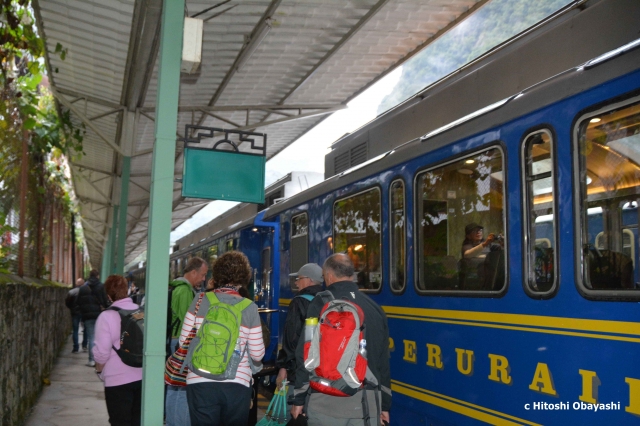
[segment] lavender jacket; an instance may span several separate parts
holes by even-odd
[[[100,377],[104,381],[105,387],[110,387],[122,385],[142,380],[142,368],[137,368],[131,367],[123,363],[115,351],[112,346],[119,349],[120,345],[120,340],[121,322],[119,313],[113,310],[104,310],[99,316],[96,321],[93,354],[96,363],[105,364]],[[138,309],[138,305],[132,302],[130,298],[126,297],[115,302],[110,306],[128,310]]]

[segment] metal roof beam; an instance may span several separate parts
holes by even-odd
[[[153,153],[153,148],[149,148],[151,149],[148,149],[136,152],[133,155],[132,153],[132,157],[136,157]],[[150,174],[149,175],[150,177]]]
[[[113,102],[107,100],[84,94],[78,92],[63,88],[51,86],[58,92],[62,94],[76,98],[81,98],[93,103],[114,109],[123,108],[123,106]]]
[[[148,193],[150,193],[149,189],[146,188],[142,186],[134,181],[130,179],[129,178],[129,182],[139,188]]]
[[[92,130],[106,143],[115,151],[121,155],[125,155],[119,147],[115,143],[110,140],[83,114],[72,104],[63,96],[53,86],[49,86],[53,95],[77,117],[83,122]]]
[[[104,241],[104,237],[100,234],[102,233],[96,229],[88,220],[81,216],[81,221],[85,224],[87,225],[88,229],[92,230],[94,232],[99,235],[100,241]],[[85,236],[89,234],[90,233],[85,232]],[[103,223],[103,225],[105,225],[106,226],[107,225]]]
[[[212,113],[204,109],[200,109],[201,112],[214,118],[229,124],[235,127],[240,127],[241,125],[223,117],[219,115],[215,114]]]
[[[263,111],[270,114],[276,114],[291,117],[295,116],[295,114],[287,113],[275,109],[265,108],[261,110]],[[298,113],[300,114],[301,112],[299,109]]]
[[[162,11],[162,0],[135,1],[135,6],[124,81],[124,85],[121,97],[121,104],[126,105],[129,110],[133,110],[138,106],[143,104],[159,49],[159,36]]]
[[[94,181],[91,181],[95,184],[96,184],[101,181],[106,179],[110,179],[112,177],[108,176],[103,176]]]
[[[88,120],[92,121],[108,116],[112,114],[121,112],[124,108],[118,108],[93,116],[88,118]],[[69,102],[72,103],[74,102]]]
[[[263,104],[265,105],[255,104],[251,105],[225,105],[219,106],[185,105],[177,107],[179,112],[187,112],[198,111],[202,112],[207,111],[211,112],[234,111],[245,111],[249,110],[264,111],[265,109],[280,110],[317,110],[333,108],[343,104],[335,104],[331,105],[325,104]],[[144,113],[155,113],[155,107],[145,107],[143,108],[139,108],[140,113],[151,120],[155,120],[154,117]]]
[[[95,222],[100,222],[98,223],[104,224],[105,222],[104,220],[94,216],[87,214],[87,211],[83,211],[81,215],[82,215],[82,217],[88,220],[91,220]],[[95,213],[91,210],[88,211],[92,214]]]
[[[111,202],[106,203],[103,201],[99,201],[92,199],[88,197],[81,196],[76,192],[77,199],[80,201],[100,205],[106,207],[110,207],[112,206]]]
[[[186,206],[182,208],[178,208],[173,210],[173,213],[187,210],[204,205],[208,205],[210,203],[208,202],[202,202],[200,203],[195,204],[188,206]],[[212,199],[210,202],[213,201]]]
[[[101,174],[107,175],[111,177],[120,177],[115,173],[106,171],[88,166],[83,165],[75,162],[71,162],[70,164],[78,168],[81,173],[84,170],[88,170],[94,172],[103,173]]]
[[[320,115],[329,114],[341,110],[348,108],[346,105],[341,105],[335,107],[313,112],[304,113],[291,117],[286,117],[269,121],[264,121],[241,127],[234,130],[246,130],[255,129],[259,127],[263,127],[288,121]]]
[[[94,242],[100,246],[101,247],[102,247],[103,243],[102,241],[97,239],[92,235],[88,233],[85,233],[84,235],[86,239],[88,239]],[[103,238],[101,235],[100,238]]]
[[[111,200],[111,198],[105,195],[102,191],[102,190],[97,187],[88,177],[84,175],[79,171],[78,170],[78,175],[86,180],[89,185],[99,194],[103,197],[109,202],[109,205],[112,205]]]
[[[151,172],[147,172],[149,173],[132,173],[130,174],[130,178],[150,178],[151,176]],[[182,176],[182,173],[175,173],[174,175],[175,177],[179,177]]]

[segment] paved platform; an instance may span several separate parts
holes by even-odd
[[[70,334],[64,348],[54,364],[53,370],[49,378],[51,383],[49,386],[45,386],[37,403],[26,422],[25,426],[84,426],[88,425],[99,426],[109,424],[105,400],[103,383],[96,375],[93,368],[85,366],[88,361],[88,354],[84,352],[72,354],[72,339]]]
[[[51,384],[45,387],[36,405],[24,426],[96,426],[109,425],[102,381],[96,375],[93,368],[85,366],[88,361],[88,354],[84,352],[72,354],[72,339],[70,334],[63,350],[55,362],[50,378]],[[259,393],[258,406],[258,420],[263,417],[269,402],[268,398]]]

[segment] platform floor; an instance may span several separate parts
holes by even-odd
[[[49,377],[51,384],[45,387],[35,407],[26,422],[25,426],[82,426],[91,425],[96,426],[109,425],[104,393],[103,383],[94,372],[94,368],[85,366],[88,361],[88,356],[87,352],[71,353],[73,346],[70,334],[63,350],[54,363],[53,371]]]
[[[96,426],[109,425],[104,393],[103,383],[94,372],[94,368],[85,366],[88,361],[88,356],[87,352],[72,353],[72,338],[70,334],[64,348],[54,364],[53,370],[49,378],[51,383],[49,386],[45,386],[39,399],[31,414],[26,421],[25,426]],[[269,402],[263,395],[259,395],[258,406],[258,420],[263,417]]]

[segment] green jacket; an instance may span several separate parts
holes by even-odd
[[[171,324],[173,324],[172,333],[172,338],[179,338],[183,322],[188,309],[196,294],[196,292],[192,285],[186,280],[181,277],[169,283],[169,286],[173,288],[171,299],[172,320]]]

